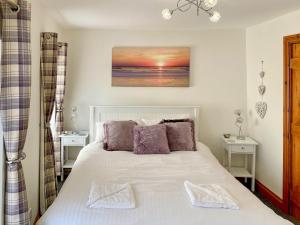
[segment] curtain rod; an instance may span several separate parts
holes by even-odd
[[[16,2],[15,0],[6,0],[6,1],[9,5],[13,11],[19,11],[19,6]]]

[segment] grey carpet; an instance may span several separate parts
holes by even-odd
[[[298,220],[295,218],[282,212],[282,211],[273,206],[269,201],[262,196],[261,195],[260,193],[256,192],[255,193],[255,194],[264,204],[270,208],[277,214],[286,219],[290,221],[294,224],[296,225],[300,225],[300,220]]]

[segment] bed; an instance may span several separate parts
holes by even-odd
[[[161,117],[175,118],[188,116],[196,121],[196,134],[199,114],[199,107],[101,107],[92,106],[90,110],[90,130],[91,144],[82,149],[69,176],[65,182],[56,200],[37,223],[39,225],[159,225],[264,225],[268,224],[277,225],[287,225],[291,223],[278,216],[246,188],[242,185],[221,166],[208,147],[197,141],[197,152],[180,151],[165,155],[136,155],[130,152],[121,151],[113,152],[103,151],[101,143],[94,142],[95,134],[95,122],[110,119],[118,120],[122,119],[157,118]],[[92,181],[102,182],[130,183],[133,187],[136,200],[136,209],[88,209],[86,205]],[[183,186],[185,180],[203,184],[218,184],[223,186],[238,202],[240,210],[214,209],[193,207],[190,202]]]

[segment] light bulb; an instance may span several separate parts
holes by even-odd
[[[162,10],[162,17],[166,20],[170,20],[172,17],[172,11],[169,9],[166,9]]]
[[[210,8],[209,9],[214,7],[214,5],[215,7],[218,2],[218,0],[204,0],[204,2],[203,3],[206,8]]]
[[[219,12],[215,11],[214,11],[210,17],[210,21],[214,23],[216,23],[220,20],[221,16]]]

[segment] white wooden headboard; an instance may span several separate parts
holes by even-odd
[[[198,139],[199,112],[200,106],[90,106],[90,117],[89,128],[90,142],[93,142],[95,140],[96,130],[96,124],[97,122],[113,120],[127,120],[150,119],[177,119],[190,118],[195,121],[195,125],[196,139]]]

